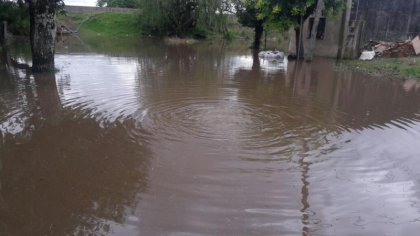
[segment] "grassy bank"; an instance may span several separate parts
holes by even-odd
[[[138,16],[134,13],[100,13],[98,14],[68,14],[63,16],[59,16],[58,20],[58,24],[62,24],[71,29],[76,30],[82,22],[83,24],[79,32],[82,38],[97,37],[111,38],[118,37],[136,37],[140,35],[140,30],[138,26]]]
[[[130,13],[104,13],[93,16],[85,22],[80,32],[82,36],[88,36],[92,35],[108,37],[131,37],[140,35],[140,30],[138,26],[138,19],[136,14]]]
[[[377,58],[371,61],[349,60],[344,61],[338,65],[338,69],[351,70],[356,71],[368,74],[377,77],[385,78],[390,79],[406,79],[413,78],[420,79],[420,57],[412,57],[410,58]]]
[[[124,41],[137,41],[139,38],[148,36],[142,35],[139,22],[139,13],[98,13],[94,14],[80,13],[69,13],[65,15],[59,15],[57,20],[58,26],[63,25],[75,32],[81,24],[79,34],[80,38],[88,45],[97,48],[106,48],[110,45],[114,44],[115,40]],[[230,16],[227,21],[228,31],[225,35],[212,32],[207,32],[207,39],[211,41],[215,41],[223,40],[232,41],[235,39],[246,42],[251,45],[254,36],[253,29],[241,26],[237,21],[236,17]],[[270,30],[267,37],[267,48],[285,49],[288,44],[288,40],[281,34]],[[165,41],[170,44],[190,44],[197,41],[191,38],[180,39],[178,38],[170,38]],[[264,47],[264,36],[262,39],[262,47]]]

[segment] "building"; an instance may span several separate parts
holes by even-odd
[[[340,16],[332,17],[321,16],[320,23],[316,37],[316,47],[313,53],[317,56],[336,58],[354,58],[358,56],[362,47],[371,40],[393,41],[410,39],[420,34],[420,0],[406,0],[402,1],[394,0],[347,0],[348,7]],[[313,16],[304,22],[303,41],[305,48],[305,52],[309,52],[310,39],[311,37],[310,30],[315,18]],[[292,42],[288,52],[294,54],[295,50],[295,37],[292,33]]]

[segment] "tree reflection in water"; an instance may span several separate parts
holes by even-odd
[[[117,123],[102,126],[93,118],[85,116],[89,111],[74,110],[61,104],[54,74],[27,75],[26,78],[16,78],[14,73],[8,73],[8,80],[17,80],[19,84],[14,90],[23,88],[25,96],[14,95],[7,97],[11,100],[1,102],[13,104],[26,103],[24,111],[15,111],[19,114],[9,121],[7,126],[22,127],[19,132],[2,131],[0,142],[0,234],[13,235],[104,235],[110,233],[116,225],[123,224],[130,213],[127,209],[134,209],[139,199],[138,195],[146,189],[148,161],[145,157],[149,151],[143,142],[139,142],[135,135],[126,131],[129,120],[125,124]]]

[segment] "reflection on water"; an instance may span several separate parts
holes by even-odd
[[[3,58],[0,77],[0,234],[13,235],[279,235],[413,235],[420,220],[419,199],[420,150],[416,147],[420,140],[420,87],[416,81],[386,81],[367,78],[357,74],[333,71],[333,61],[320,60],[312,64],[289,63],[286,68],[255,58],[245,47],[205,43],[192,46],[166,46],[158,42],[145,42],[145,47],[135,47],[131,53],[122,53],[66,48],[57,54],[56,61],[59,72],[55,74],[32,75],[8,65]],[[12,51],[13,56],[19,57],[19,53]]]

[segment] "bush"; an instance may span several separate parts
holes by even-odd
[[[224,35],[224,38],[229,41],[231,41],[235,39],[236,38],[236,34],[235,33],[231,31],[227,31]]]

